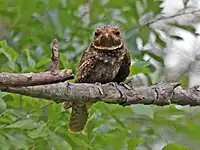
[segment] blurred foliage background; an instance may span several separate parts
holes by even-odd
[[[93,32],[96,27],[108,24],[114,24],[120,27],[127,46],[132,55],[133,61],[131,68],[130,78],[138,73],[143,75],[147,85],[151,85],[162,80],[164,64],[162,56],[156,54],[149,51],[143,51],[139,50],[137,43],[138,36],[145,44],[149,40],[149,36],[152,30],[147,24],[140,24],[140,18],[150,13],[153,19],[162,9],[161,5],[162,1],[156,0],[51,0],[0,0],[0,72],[11,72],[18,73],[46,71],[50,68],[51,45],[51,41],[56,38],[59,42],[60,58],[60,69],[65,68],[72,68],[75,75],[77,64],[83,51],[87,46],[91,40]],[[99,103],[95,104],[91,109],[88,125],[85,131],[79,134],[71,134],[67,129],[69,110],[63,110],[59,104],[45,100],[33,98],[15,94],[3,93],[0,93],[0,149],[5,150],[61,150],[65,149],[86,150],[146,150],[184,150],[188,149],[195,150],[199,150],[200,132],[200,112],[197,108],[183,107],[172,105],[163,107],[153,106],[136,105],[124,108],[118,105]],[[157,44],[164,48],[165,44],[157,35]],[[160,68],[161,72],[157,73],[157,67],[151,62],[152,58]],[[180,81],[187,87],[187,78]]]

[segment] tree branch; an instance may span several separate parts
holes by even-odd
[[[77,101],[83,101],[85,102],[90,101],[94,102],[101,101],[108,103],[119,104],[125,106],[133,104],[143,104],[148,105],[152,104],[161,106],[164,105],[174,104],[195,106],[200,105],[200,91],[199,87],[196,87],[185,89],[180,86],[176,83],[166,83],[149,86],[145,86],[139,87],[132,89],[128,89],[122,85],[118,85],[114,86],[109,83],[103,84],[100,86],[95,84],[79,83],[73,83],[65,82],[61,83],[46,85],[35,86],[25,87],[0,87],[2,91],[21,94],[23,95],[52,100],[59,103],[68,101],[72,102]],[[103,95],[102,93],[103,90]]]
[[[170,20],[168,19],[172,20],[174,18],[182,16],[187,15],[198,13],[200,12],[200,9],[196,9],[198,10],[193,10],[188,12],[184,11],[178,13],[170,16],[162,17],[162,16],[148,22],[143,25],[148,26],[159,21],[166,20]],[[190,17],[189,19],[191,19]]]
[[[7,86],[24,86],[39,85],[55,83],[62,82],[73,78],[72,70],[68,69],[63,69],[65,70],[59,70],[56,74],[52,74],[52,72],[51,71],[36,73],[24,73],[18,74],[20,73],[0,73],[0,85]]]

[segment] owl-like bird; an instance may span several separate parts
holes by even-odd
[[[82,57],[78,68],[77,75],[76,83],[102,83],[114,82],[119,83],[124,81],[129,74],[130,70],[131,61],[131,57],[129,52],[125,46],[125,45],[118,27],[107,25],[109,26],[104,26],[95,30],[94,34],[93,39],[88,48],[84,52]],[[71,117],[69,123],[69,130],[73,132],[78,132],[84,129],[88,116],[88,108],[86,103],[81,103],[74,102],[72,105],[72,110]]]

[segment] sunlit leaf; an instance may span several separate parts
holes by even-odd
[[[153,119],[154,115],[154,111],[152,107],[150,106],[148,106],[140,105],[139,104],[131,107],[133,112],[138,115],[143,115],[147,116],[152,119]]]
[[[176,150],[188,150],[188,148],[182,145],[174,144],[172,144],[172,143],[167,145],[161,150],[173,150],[171,149]]]
[[[38,128],[34,129],[33,130],[28,132],[28,136],[30,136],[32,138],[36,138],[41,137],[45,138],[46,137],[50,134],[50,132],[48,128],[46,123],[42,123],[42,121],[40,125]]]

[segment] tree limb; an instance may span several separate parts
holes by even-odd
[[[195,15],[195,14],[200,12],[200,9],[193,10],[187,11],[184,9],[184,11],[179,12],[173,15],[168,16],[164,17],[160,16],[162,17],[154,18],[155,19],[148,22],[147,22],[143,25],[147,25],[148,26],[155,23],[159,21],[167,20],[170,21],[171,20],[172,22],[173,19],[177,21],[177,18],[181,16],[191,15]],[[192,21],[194,22],[195,19],[190,17],[191,18],[186,18],[189,19],[194,19]],[[186,20],[183,20],[185,23],[189,21]]]
[[[85,101],[85,102],[89,101],[93,102],[102,101],[107,103],[120,104],[124,106],[135,104],[143,104],[148,105],[152,104],[161,106],[164,105],[174,104],[195,106],[200,105],[200,91],[199,87],[195,87],[186,89],[182,88],[179,84],[175,83],[165,83],[149,86],[145,86],[129,89],[121,85],[114,86],[109,83],[100,86],[95,84],[79,83],[73,83],[66,82],[62,83],[53,84],[45,85],[34,86],[24,87],[0,87],[1,90],[7,92],[16,93],[24,95],[38,98],[42,98],[50,100],[54,100],[54,101],[59,103],[69,101]],[[103,91],[103,95],[101,92],[99,91]]]
[[[54,83],[63,82],[70,79],[74,79],[73,78],[72,70],[70,69],[65,69],[63,70],[58,70],[56,74],[52,74],[52,72],[51,71],[36,73],[0,73],[0,85],[7,86],[23,86],[40,85]]]

